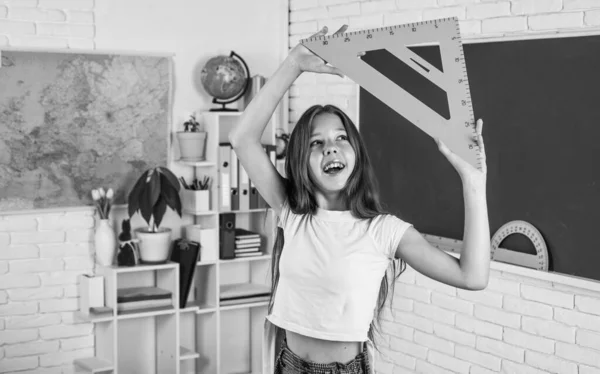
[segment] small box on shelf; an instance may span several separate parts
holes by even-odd
[[[104,277],[85,274],[78,275],[79,286],[78,284],[80,297],[79,300],[79,307],[80,315],[83,317],[89,318],[90,316],[98,313],[91,310],[93,308],[105,307],[104,296],[105,298],[104,285]]]
[[[199,224],[192,224],[184,227],[184,234],[186,239],[200,243],[201,247],[200,252],[200,263],[213,263],[218,259],[219,233],[217,228],[206,228]]]

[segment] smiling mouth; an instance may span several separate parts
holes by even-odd
[[[338,161],[334,161],[327,163],[323,168],[323,172],[329,175],[333,175],[337,174],[342,171],[345,167],[346,166],[342,163]]]

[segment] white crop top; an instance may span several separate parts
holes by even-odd
[[[279,265],[279,280],[271,314],[267,315],[267,320],[283,329],[319,339],[341,341],[368,341],[368,330],[373,319],[382,278],[392,259],[403,235],[411,225],[392,215],[386,214],[377,216],[371,220],[354,218],[350,211],[332,211],[320,209],[313,215],[297,215],[291,211],[287,202],[283,205],[278,224],[284,231],[284,245]]]

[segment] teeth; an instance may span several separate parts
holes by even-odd
[[[343,169],[344,167],[344,165],[338,162],[333,162],[325,166],[324,171],[326,172],[332,168],[336,167],[340,169]]]

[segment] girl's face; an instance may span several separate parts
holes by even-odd
[[[347,133],[341,120],[337,115],[329,113],[321,113],[314,118],[311,130],[311,136],[309,141],[310,149],[309,174],[317,186],[320,192],[329,197],[333,197],[344,188],[348,179],[355,167],[355,152],[348,139]]]

